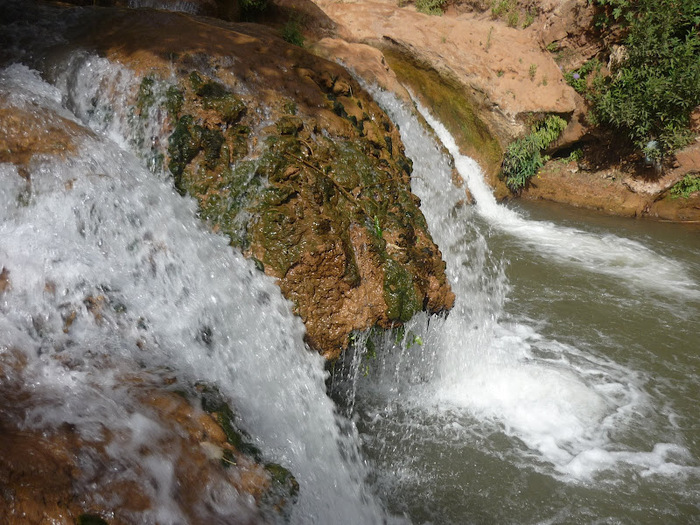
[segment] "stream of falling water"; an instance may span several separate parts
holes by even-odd
[[[0,266],[9,274],[11,286],[0,297],[0,353],[22,355],[23,370],[3,366],[2,382],[26,384],[38,402],[28,410],[21,425],[42,431],[70,424],[84,440],[98,440],[107,433],[123,437],[111,443],[108,452],[114,463],[107,468],[111,482],[144,477],[144,494],[153,506],[133,518],[135,523],[183,523],[185,519],[171,489],[177,450],[144,450],[145,443],[157,442],[165,430],[148,417],[148,411],[126,395],[125,384],[151,374],[173,375],[184,385],[202,382],[216,387],[235,408],[241,423],[267,459],[291,469],[300,485],[299,500],[292,510],[293,523],[385,523],[385,514],[364,486],[365,473],[351,424],[341,421],[325,391],[323,358],[305,348],[302,322],[295,318],[275,283],[228,246],[228,239],[207,232],[196,216],[196,203],[177,194],[169,181],[157,179],[132,155],[98,132],[88,130],[64,105],[66,100],[92,95],[80,92],[80,82],[71,82],[71,94],[50,85],[23,65],[13,65],[0,72],[0,99],[8,109],[37,117],[45,130],[62,129],[74,147],[66,146],[65,155],[35,155],[23,174],[12,164],[0,164]],[[208,518],[242,523],[251,504],[246,496],[218,487],[209,487]],[[73,489],[99,495],[101,487],[88,480]]]
[[[476,163],[460,154],[450,134],[419,104],[418,108],[447,149],[477,203],[473,206],[463,204],[464,192],[451,183],[452,163],[412,113],[390,93],[373,89],[374,96],[400,128],[407,155],[414,161],[413,190],[422,199],[422,210],[447,263],[448,275],[458,300],[446,319],[416,316],[402,332],[364,337],[332,378],[337,397],[358,422],[368,455],[375,463],[375,485],[391,509],[419,523],[690,523],[700,516],[698,423],[699,336],[698,332],[700,267],[698,238],[690,235],[684,261],[659,253],[639,241],[612,233],[527,219],[523,213],[496,203]]]
[[[524,214],[495,203],[474,162],[460,155],[448,133],[424,111],[478,202],[474,207],[463,204],[464,192],[451,183],[452,164],[409,111],[387,93],[373,93],[398,124],[415,168],[414,185],[435,239],[443,251],[457,303],[446,319],[417,315],[401,333],[372,336],[383,349],[372,360],[361,343],[332,381],[335,392],[361,430],[362,446],[374,465],[370,472],[364,467],[353,425],[337,415],[325,393],[322,361],[303,347],[303,329],[273,283],[227,246],[226,240],[205,231],[196,218],[195,205],[138,164],[131,151],[148,164],[155,158],[160,116],[152,114],[146,128],[130,128],[127,110],[118,108],[120,88],[135,85],[129,74],[96,57],[78,55],[56,75],[54,88],[23,66],[11,66],[0,75],[0,94],[13,107],[30,112],[48,110],[62,119],[92,127],[93,133],[73,133],[78,149],[64,158],[36,156],[29,168],[31,192],[15,166],[0,163],[0,266],[10,271],[11,287],[0,299],[0,349],[22,352],[28,362],[23,377],[46,401],[29,412],[25,425],[45,429],[68,422],[87,438],[94,438],[104,427],[128,437],[109,451],[122,470],[114,476],[135,476],[128,465],[141,464],[162,489],[147,494],[157,504],[141,519],[162,523],[181,523],[182,514],[167,487],[172,478],[173,450],[144,457],[139,446],[164,432],[119,387],[122,377],[165,370],[186,382],[206,381],[217,386],[239,411],[240,421],[267,458],[290,468],[301,484],[300,501],[293,509],[293,523],[377,523],[389,519],[363,482],[367,475],[389,509],[417,523],[689,523],[699,514],[698,384],[699,246],[693,244],[682,260],[665,244],[651,250],[645,239],[527,219]],[[244,512],[249,504],[234,494],[222,495],[212,488],[221,517]],[[100,323],[86,306],[86,297],[105,297]],[[70,310],[78,312],[68,334],[63,328]]]

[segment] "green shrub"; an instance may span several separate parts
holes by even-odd
[[[670,192],[673,198],[679,198],[677,197],[688,198],[693,193],[700,192],[700,175],[696,174],[688,174],[671,188]]]
[[[684,147],[692,137],[689,128],[691,111],[700,104],[700,2],[693,0],[594,0],[602,8],[605,17],[603,25],[616,22],[623,26],[626,33],[624,40],[626,58],[612,68],[611,75],[601,82],[591,96],[598,121],[622,132],[641,150],[652,141],[658,142],[660,155]]]
[[[416,0],[415,5],[417,10],[420,12],[431,15],[443,15],[443,8],[446,0]]]
[[[601,10],[596,18],[596,26],[599,28],[607,28],[624,18],[623,15],[630,9],[631,0],[589,0],[589,4],[592,3],[600,7]]]
[[[282,27],[282,38],[287,42],[291,44],[303,47],[304,43],[304,37],[301,31],[301,26],[298,19],[292,18]]]
[[[518,192],[525,187],[530,178],[535,175],[549,158],[542,155],[542,151],[557,139],[568,123],[557,115],[551,115],[544,120],[533,126],[531,133],[511,143],[507,148],[502,165],[502,177],[511,191]]]

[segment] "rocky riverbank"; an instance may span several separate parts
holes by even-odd
[[[594,26],[595,8],[584,0],[555,0],[493,3],[477,1],[447,3],[441,16],[433,16],[418,12],[413,5],[397,6],[392,0],[344,2],[317,0],[318,4],[338,26],[337,34],[353,43],[371,45],[383,51],[387,61],[399,76],[444,122],[459,141],[462,151],[480,161],[498,198],[513,198],[498,176],[502,152],[515,139],[527,135],[531,123],[546,115],[555,114],[565,119],[568,125],[559,139],[547,152],[552,159],[520,194],[523,199],[544,199],[619,215],[688,222],[700,221],[700,195],[696,193],[679,197],[669,190],[686,177],[696,177],[700,170],[700,125],[694,116],[695,140],[659,165],[652,165],[638,152],[632,150],[614,135],[590,125],[586,117],[588,104],[565,80],[564,73],[576,70],[591,58],[605,54],[608,44]],[[360,67],[352,57],[343,55],[342,60],[354,67]],[[318,45],[322,48],[329,44],[322,39]],[[579,158],[570,157],[574,150]]]

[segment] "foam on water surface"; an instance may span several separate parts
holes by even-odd
[[[413,190],[421,199],[431,232],[446,259],[449,278],[458,300],[447,319],[414,318],[407,329],[421,335],[422,347],[386,340],[387,354],[377,365],[370,362],[369,379],[357,378],[370,393],[366,402],[374,407],[373,395],[414,412],[414,424],[433,419],[448,433],[433,430],[431,437],[405,430],[415,440],[451,440],[455,432],[470,440],[478,434],[493,454],[504,454],[523,469],[534,468],[572,483],[614,477],[622,466],[643,475],[700,477],[698,462],[683,444],[659,441],[656,428],[673,427],[674,410],[659,406],[644,387],[651,379],[643,373],[617,363],[586,346],[579,348],[540,334],[534,320],[509,318],[504,312],[510,288],[504,269],[507,263],[491,253],[478,218],[560,263],[622,279],[632,288],[648,288],[663,294],[675,294],[693,300],[699,292],[681,264],[659,255],[636,242],[612,235],[601,235],[526,219],[495,201],[476,162],[460,154],[450,134],[423,108],[417,106],[449,151],[457,169],[477,201],[474,207],[461,204],[465,194],[451,183],[451,163],[408,110],[392,94],[372,89],[374,96],[399,126],[408,156],[414,161]],[[500,445],[489,445],[487,436],[504,434],[514,441],[509,452],[498,452]],[[630,444],[636,431],[643,439],[642,449]],[[518,451],[520,442],[527,448]]]

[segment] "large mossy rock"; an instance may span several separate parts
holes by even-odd
[[[84,10],[70,14],[73,25],[72,43],[119,64],[134,76],[133,105],[128,118],[132,126],[145,128],[156,114],[162,119],[159,135],[144,141],[144,130],[133,132],[141,138],[131,142],[152,168],[169,170],[179,191],[198,200],[202,218],[258,262],[265,272],[279,279],[279,286],[306,324],[308,343],[331,359],[347,346],[349,333],[376,325],[387,328],[404,322],[421,309],[439,313],[452,307],[454,296],[446,280],[441,252],[431,239],[416,196],[410,191],[411,161],[405,157],[398,129],[344,68],[284,42],[271,29],[251,24],[232,24],[173,13],[116,9]]]

